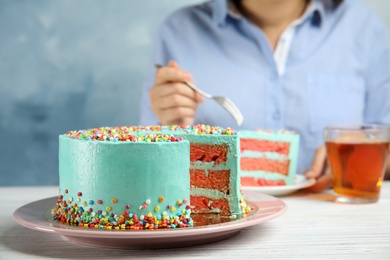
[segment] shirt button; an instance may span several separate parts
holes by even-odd
[[[279,111],[275,111],[277,112],[274,112],[272,117],[273,117],[274,120],[279,120],[281,116]]]

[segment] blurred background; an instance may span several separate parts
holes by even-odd
[[[118,0],[113,1],[103,0],[66,0],[0,0],[0,186],[49,185],[58,185],[58,136],[70,130],[83,129],[103,126],[138,125],[140,93],[145,71],[150,58],[155,35],[159,25],[164,18],[178,8],[202,2],[201,0],[146,0],[140,1]],[[390,36],[390,1],[380,0],[363,0],[380,16],[387,26]]]

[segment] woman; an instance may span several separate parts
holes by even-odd
[[[326,153],[323,147],[323,127],[328,124],[343,123],[378,123],[390,125],[390,52],[385,28],[373,12],[358,0],[333,1],[329,0],[245,0],[239,1],[213,0],[200,5],[179,10],[168,18],[162,25],[152,61],[167,66],[156,71],[151,63],[151,70],[144,86],[141,108],[141,124],[187,124],[200,123],[235,127],[235,122],[225,111],[214,102],[203,98],[184,85],[182,81],[194,81],[198,87],[209,93],[227,96],[236,104],[246,118],[240,129],[286,129],[296,131],[301,138],[298,169],[309,177],[318,178],[316,185],[312,187],[312,191],[319,191],[330,186],[332,177],[330,170],[326,166]]]

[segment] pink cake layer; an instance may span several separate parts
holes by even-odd
[[[273,160],[265,158],[258,157],[258,158],[243,157],[241,160],[240,164],[241,170],[248,171],[261,171],[277,173],[287,176],[288,175],[289,165],[290,160]]]
[[[262,140],[250,139],[249,139],[244,138],[240,139],[240,146],[241,152],[246,151],[268,152],[275,152],[284,155],[288,155],[290,146],[291,145],[287,142],[278,142],[266,140]]]

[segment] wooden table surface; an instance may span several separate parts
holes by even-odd
[[[44,259],[48,258],[67,259],[106,259],[147,258],[172,259],[177,258],[188,259],[269,259],[390,259],[390,181],[385,181],[379,202],[371,204],[357,205],[338,204],[333,202],[333,196],[330,191],[320,194],[311,194],[300,192],[280,198],[288,205],[287,211],[279,217],[243,230],[235,236],[225,240],[204,245],[181,248],[145,250],[127,250],[92,247],[79,245],[65,241],[63,237],[57,234],[41,232],[20,226],[13,219],[13,212],[18,208],[28,203],[45,198],[56,196],[58,191],[58,187],[0,187],[0,259]]]

